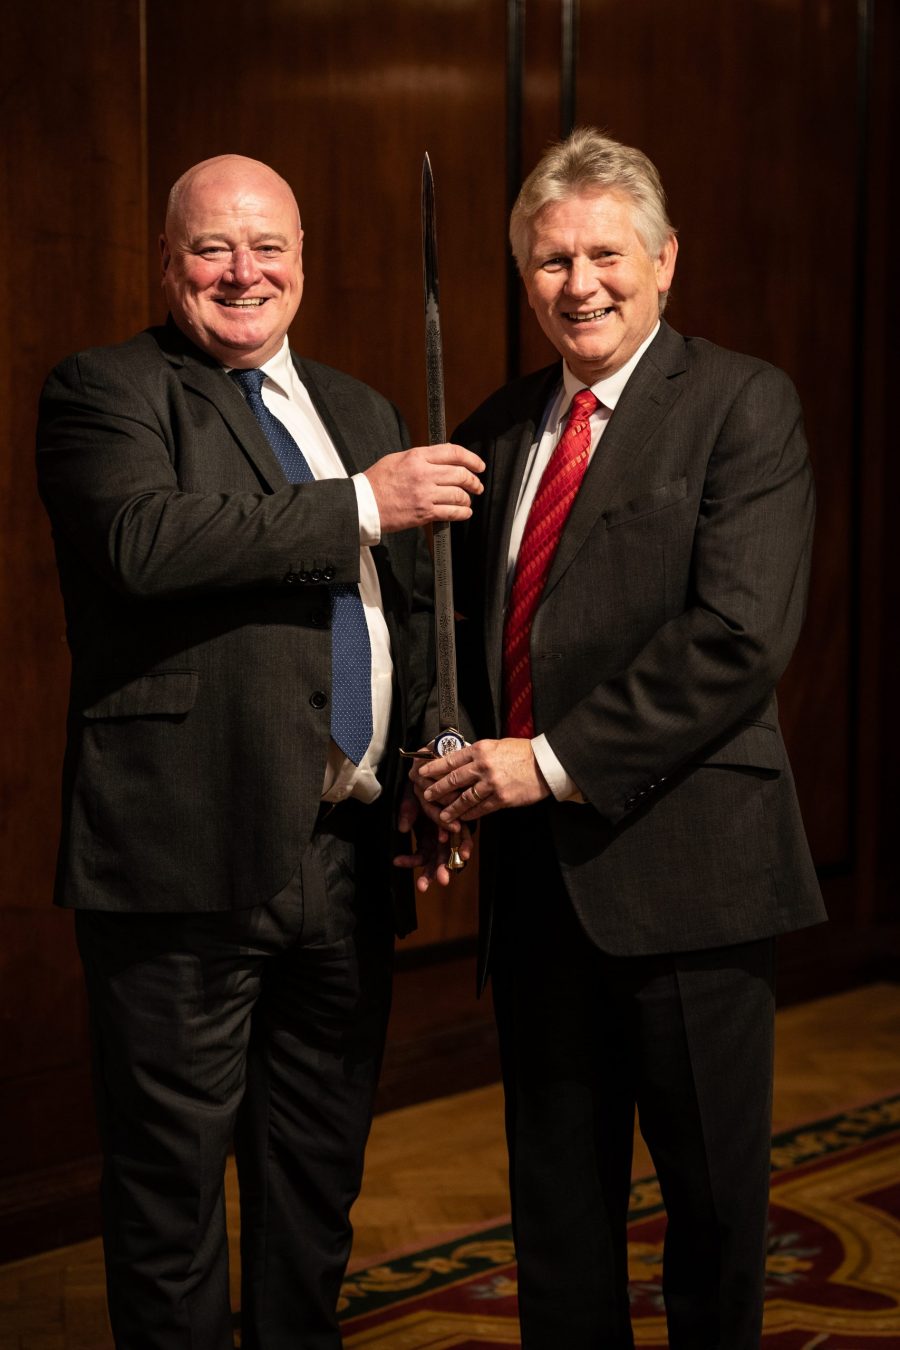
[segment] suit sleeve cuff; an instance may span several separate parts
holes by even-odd
[[[551,748],[545,736],[542,734],[532,739],[531,744],[536,761],[555,799],[561,802],[569,801],[583,804],[585,799],[575,783],[566,771]]]
[[[381,523],[374,492],[368,479],[362,472],[352,476],[351,480],[356,492],[361,547],[368,547],[378,544],[381,539]]]

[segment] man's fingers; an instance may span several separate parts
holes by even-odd
[[[449,795],[456,796],[479,781],[482,772],[468,755],[467,750],[454,751],[440,759],[431,761],[420,767],[420,778],[429,781],[420,794],[426,803],[438,800]],[[454,757],[458,757],[458,763],[454,764]]]
[[[411,869],[422,866],[424,862],[424,856],[420,853],[403,855],[396,855],[393,860],[393,866],[404,869]]]
[[[417,771],[418,777],[432,780],[436,780],[448,775],[451,771],[471,762],[472,756],[472,746],[467,746],[461,749],[449,751],[445,756],[417,762]]]
[[[481,493],[483,488],[477,474],[485,469],[484,461],[465,448],[447,443],[433,446],[419,447],[385,456],[364,472],[374,493],[383,532],[391,532],[434,522],[467,520],[472,514],[471,497]]]
[[[425,480],[431,484],[435,493],[441,489],[452,488],[469,496],[483,493],[483,485],[477,475],[484,472],[486,465],[480,457],[462,447],[447,443],[426,447],[420,447],[408,452],[414,459]],[[445,497],[436,497],[435,501],[447,501]],[[457,498],[455,504],[460,504]]]
[[[494,799],[490,798],[480,803],[472,802],[466,795],[462,795],[441,810],[440,819],[444,825],[462,824],[479,819],[493,809]]]
[[[450,463],[460,465],[474,474],[479,474],[485,472],[486,464],[478,455],[464,447],[451,443],[441,443],[423,448],[428,458],[434,463]]]

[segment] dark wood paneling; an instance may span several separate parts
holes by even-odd
[[[58,359],[81,346],[122,338],[144,324],[147,299],[140,0],[93,0],[73,7],[37,0],[5,11],[2,165],[3,209],[0,223],[6,320],[1,336],[0,530],[0,702],[5,712],[0,748],[0,1093],[0,1216],[27,1228],[12,1197],[22,1191],[21,1175],[63,1168],[97,1148],[89,1096],[83,996],[69,917],[50,909],[59,815],[58,800],[68,674],[63,623],[48,524],[34,489],[33,452],[36,402],[44,377]]]
[[[900,14],[896,5],[872,2],[872,73],[868,149],[868,229],[863,256],[867,285],[866,297],[863,402],[862,505],[866,527],[862,536],[861,589],[874,600],[865,610],[861,636],[865,659],[860,694],[862,753],[870,756],[878,772],[867,776],[869,788],[859,805],[873,842],[876,884],[870,913],[862,915],[900,928],[900,853],[897,824],[900,814],[900,775],[896,769],[900,750],[900,582],[900,546],[897,541],[897,504],[900,500],[900,457],[898,453],[896,395],[900,384],[900,333],[896,319],[900,308],[900,272],[893,261],[892,234],[900,215],[900,101],[897,97],[897,53],[900,42]],[[891,945],[895,972],[900,968],[900,934]]]

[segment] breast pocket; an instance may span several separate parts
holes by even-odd
[[[678,504],[687,497],[688,485],[686,476],[660,486],[636,497],[623,504],[612,506],[601,514],[608,529],[612,529],[624,524],[630,523]]]

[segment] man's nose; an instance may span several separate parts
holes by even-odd
[[[596,287],[596,276],[593,268],[588,259],[575,259],[571,261],[567,281],[567,289],[571,295],[582,296],[591,294]]]
[[[248,286],[253,284],[260,278],[261,273],[252,250],[246,247],[237,247],[232,251],[231,263],[226,275],[235,285]]]

